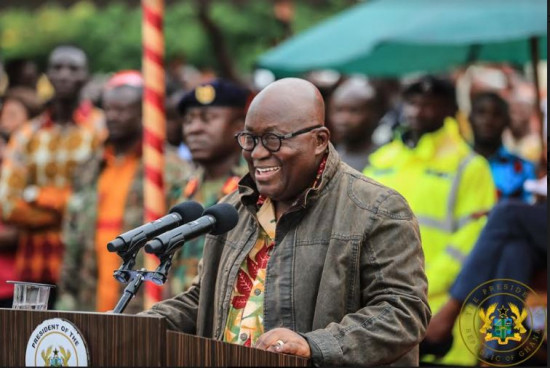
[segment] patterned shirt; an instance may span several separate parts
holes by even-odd
[[[8,247],[5,249],[0,249],[0,303],[4,299],[8,299],[13,297],[14,287],[4,281],[8,280],[15,280],[15,269],[14,265],[15,257],[15,243],[14,248]],[[0,233],[6,231],[8,225],[6,225],[0,220]]]
[[[271,201],[267,198],[259,210],[257,215],[260,226],[260,234],[256,243],[251,251],[243,262],[237,276],[237,281],[232,292],[231,301],[224,337],[224,341],[245,346],[252,346],[264,331],[263,323],[264,313],[263,305],[264,300],[265,282],[267,266],[271,251],[275,244],[275,238],[276,222],[274,209]]]
[[[530,162],[523,159],[510,152],[502,145],[497,152],[488,159],[495,184],[499,200],[505,198],[517,198],[529,202],[532,198],[532,194],[524,190],[523,185],[526,180],[536,178],[535,166]]]
[[[263,333],[265,284],[268,262],[272,251],[275,246],[276,226],[277,222],[273,202],[268,198],[260,194],[257,203],[258,210],[257,217],[260,228],[260,233],[256,242],[241,266],[238,273],[237,278],[231,297],[231,305],[228,312],[228,317],[224,333],[224,341],[245,346],[252,346]],[[325,155],[321,161],[314,181],[311,188],[317,188],[319,184],[326,165],[327,155]],[[307,190],[302,193],[303,197]]]
[[[89,158],[92,152],[98,147],[105,136],[103,115],[101,111],[94,108],[88,101],[80,105],[73,115],[73,123],[61,125],[53,122],[49,111],[24,125],[10,140],[2,166],[2,175],[0,179],[0,199],[5,220],[21,226],[25,230],[21,232],[16,257],[16,275],[18,280],[53,282],[57,282],[63,251],[63,244],[60,237],[60,227],[62,214],[67,200],[70,194],[74,168],[80,163]],[[24,189],[30,186],[37,186],[38,196],[33,203],[28,203],[22,199]]]

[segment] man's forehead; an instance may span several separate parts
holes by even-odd
[[[125,103],[131,104],[137,101],[141,101],[141,93],[138,89],[128,86],[122,86],[116,88],[105,91],[103,95],[104,102],[106,103],[110,102]]]
[[[353,78],[346,81],[346,82],[336,89],[333,95],[335,99],[343,100],[352,98],[365,100],[372,99],[376,97],[376,91],[372,85],[366,80],[357,78]]]
[[[83,66],[87,64],[86,56],[81,50],[70,48],[63,48],[54,51],[51,55],[49,61],[50,65],[57,64],[68,64],[80,66]]]
[[[365,106],[375,102],[375,95],[368,95],[355,93],[351,92],[335,95],[330,101],[332,105],[341,105],[345,106],[352,105],[356,105]]]
[[[420,102],[425,103],[442,103],[446,102],[451,103],[445,96],[443,96],[435,94],[422,94],[418,93],[420,94],[411,94],[411,95],[404,98],[403,100],[405,103],[409,103],[413,102],[416,103]]]
[[[237,112],[238,112],[242,109],[233,107],[226,106],[206,106],[202,107],[190,107],[186,109],[185,114],[186,115],[194,115],[204,113],[210,113],[231,114]]]
[[[301,129],[301,123],[291,124],[290,122],[277,119],[262,119],[255,117],[247,116],[244,129],[247,131],[260,134],[262,133],[273,132],[286,133],[296,129]]]

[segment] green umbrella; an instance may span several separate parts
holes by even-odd
[[[260,57],[257,66],[269,69],[278,77],[297,75],[314,69],[332,69],[344,73],[359,73],[381,76],[396,76],[413,72],[441,72],[474,61],[524,63],[535,57],[547,58],[547,9],[546,0],[377,0],[359,4],[283,43]]]

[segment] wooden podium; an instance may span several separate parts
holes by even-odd
[[[224,366],[288,366],[301,367],[309,365],[309,360],[293,356],[268,352],[167,330],[164,318],[114,314],[52,311],[35,311],[0,309],[0,367],[25,366],[25,355],[27,344],[34,329],[45,320],[53,318],[60,318],[68,321],[78,328],[88,346],[89,366],[146,366],[150,367],[167,366],[219,367]]]

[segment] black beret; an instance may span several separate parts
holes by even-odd
[[[426,75],[412,82],[405,87],[403,93],[404,98],[408,98],[415,95],[422,94],[440,97],[450,101],[456,101],[456,93],[455,88],[450,81],[430,75]]]
[[[216,106],[246,108],[249,98],[250,92],[246,89],[230,81],[222,79],[216,79],[214,80],[200,85],[185,94],[178,104],[178,109],[181,114],[184,114],[187,108],[196,107],[201,107]]]

